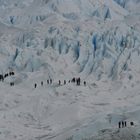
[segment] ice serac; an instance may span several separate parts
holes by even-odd
[[[115,2],[119,4],[119,5],[125,9],[126,9],[131,12],[134,13],[139,13],[140,3],[140,1],[138,0],[114,0]]]
[[[116,2],[121,6],[124,8],[125,8],[127,2],[125,1],[127,0],[113,0]]]

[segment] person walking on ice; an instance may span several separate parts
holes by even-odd
[[[125,120],[124,125],[126,128],[127,126],[127,122]]]
[[[86,81],[84,81],[84,86],[86,86]]]
[[[37,86],[36,82],[34,85],[34,88],[38,87]]]
[[[118,123],[119,128],[121,128],[121,122]]]
[[[122,120],[122,128],[124,128],[124,122]]]
[[[59,79],[59,85],[61,85],[61,81]]]
[[[43,81],[41,81],[41,86],[43,86]]]
[[[52,84],[52,79],[50,79],[50,84]]]

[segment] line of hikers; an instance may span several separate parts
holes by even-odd
[[[77,78],[73,77],[72,79],[67,82],[70,83],[74,83],[78,86],[82,85],[81,84],[81,78],[79,77]],[[86,86],[86,81],[83,82],[84,86]],[[59,85],[61,85],[61,81],[59,79]],[[64,80],[64,86],[66,84],[66,80]]]
[[[15,75],[16,74],[12,71],[8,72],[10,73],[0,74],[0,81],[3,82],[5,81],[3,80],[7,78],[7,77]],[[10,86],[14,86],[14,82],[10,82]]]
[[[125,121],[119,121],[118,123],[118,127],[121,128],[127,127],[127,122]],[[130,126],[134,126],[134,122],[130,122]]]
[[[47,82],[47,84],[52,84],[52,79],[48,79]],[[41,80],[41,86],[45,85],[44,84],[43,80],[42,82]],[[37,83],[35,83],[34,86],[34,88],[37,88]]]
[[[74,83],[78,86],[82,85],[81,84],[81,78],[80,77],[76,78],[74,77],[70,80],[68,80],[68,83]],[[66,85],[67,83],[67,81],[65,80],[63,80],[63,83],[60,79],[58,82],[58,85],[63,85],[61,84]],[[47,84],[52,84],[52,79],[48,79],[47,82]],[[35,83],[34,86],[34,88],[37,88],[37,83]],[[86,86],[86,81],[83,82],[84,86]],[[42,82],[44,81],[41,81],[41,85],[42,87],[44,83]]]

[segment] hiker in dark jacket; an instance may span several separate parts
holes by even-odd
[[[121,128],[121,122],[118,123],[119,128]]]
[[[59,85],[61,85],[61,81],[59,79]]]
[[[4,79],[4,77],[1,73],[0,77],[0,81],[2,81],[3,83]]]
[[[124,125],[126,128],[127,126],[127,122],[125,120]]]
[[[52,79],[50,79],[50,84],[52,84]]]
[[[84,81],[84,86],[86,86],[86,81]]]
[[[37,86],[36,82],[34,85],[34,88],[38,87]]]
[[[130,122],[130,125],[133,126],[134,126],[134,122]]]
[[[122,120],[122,128],[124,128],[124,122]]]
[[[43,86],[43,81],[41,81],[41,86]]]

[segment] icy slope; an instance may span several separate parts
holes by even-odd
[[[0,119],[1,117],[0,126],[1,124],[0,133],[1,131],[0,138],[2,140],[21,140],[25,139],[30,140],[49,140],[47,139],[56,140],[65,140],[72,136],[74,140],[82,140],[82,138],[88,138],[101,139],[107,140],[113,137],[117,140],[124,139],[128,140],[128,131],[129,133],[129,137],[133,136],[134,137],[139,138],[140,121],[139,117],[140,111],[139,98],[140,100],[139,91],[140,82],[135,82],[134,80],[126,82],[121,80],[113,82],[105,81],[99,81],[95,83],[93,82],[87,81],[87,86],[81,85],[80,87],[75,85],[76,84],[69,83],[59,86],[58,81],[60,77],[55,78],[52,85],[48,85],[47,82],[48,76],[44,70],[44,73],[35,72],[35,74],[27,73],[28,80],[21,78],[22,83],[15,86],[11,88],[7,82],[0,84],[1,91],[0,94]],[[127,120],[128,127],[123,129],[118,130],[118,122],[123,120]],[[131,127],[129,124],[130,121],[134,121],[135,126]],[[35,81],[38,85],[36,89],[34,89],[34,85]],[[39,85],[41,81],[44,81],[44,86]],[[21,77],[21,75],[16,75],[17,77]],[[64,80],[65,76],[60,80]]]

